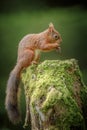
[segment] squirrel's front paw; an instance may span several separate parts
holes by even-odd
[[[61,47],[57,47],[56,50],[57,52],[61,53]]]

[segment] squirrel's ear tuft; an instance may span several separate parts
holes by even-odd
[[[54,27],[53,23],[50,23],[49,26],[49,31],[52,32],[52,31],[54,28]]]
[[[49,24],[49,28],[54,28],[54,26],[52,22]]]

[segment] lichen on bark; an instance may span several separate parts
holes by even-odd
[[[26,102],[29,106],[30,113],[31,119],[32,130],[74,130],[74,128],[85,130],[86,129],[85,122],[85,118],[83,112],[83,108],[85,113],[85,111],[87,104],[85,101],[86,98],[87,100],[87,89],[82,80],[82,76],[77,62],[75,59],[72,59],[68,60],[47,60],[38,65],[31,65],[22,75],[22,80],[24,84],[26,99],[28,98],[30,100]]]

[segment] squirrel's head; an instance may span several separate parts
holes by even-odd
[[[58,31],[55,30],[53,23],[50,23],[49,25],[48,32],[49,36],[49,40],[52,42],[54,42],[58,41],[61,37]]]

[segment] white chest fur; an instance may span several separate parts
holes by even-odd
[[[38,49],[35,50],[35,55],[34,60],[38,59],[39,56],[41,51]]]

